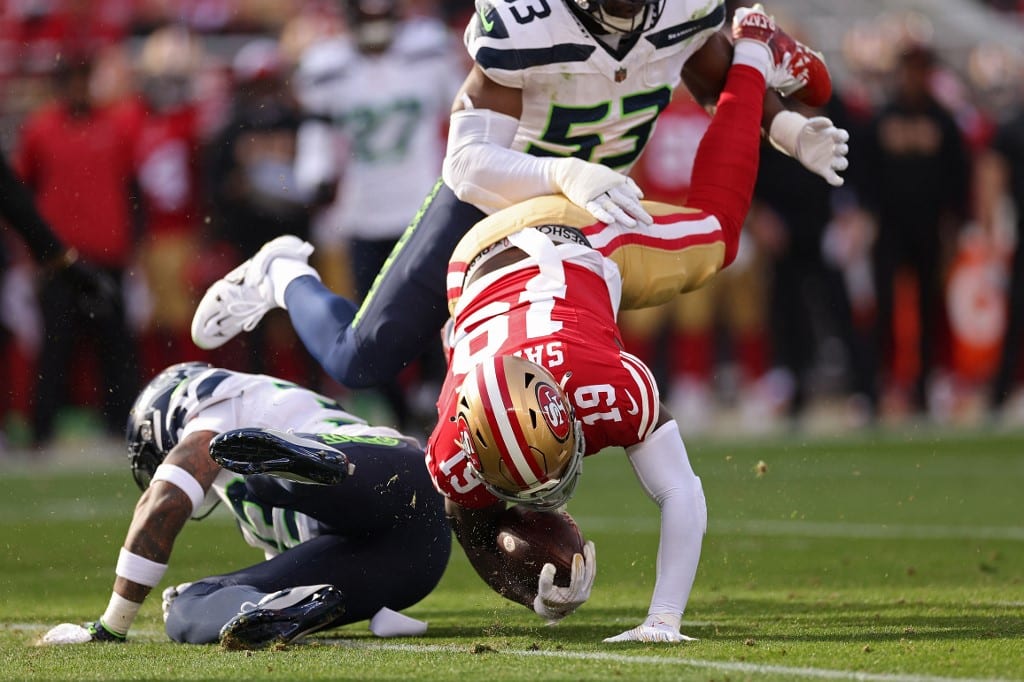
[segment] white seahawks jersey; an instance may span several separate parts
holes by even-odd
[[[723,0],[668,0],[656,25],[633,40],[620,42],[614,49],[593,36],[566,4],[573,0],[476,0],[477,12],[465,31],[465,45],[475,62],[495,83],[523,90],[523,110],[512,149],[540,156],[574,156],[627,172],[650,137],[657,115],[668,106],[686,61],[722,26],[726,15]]]
[[[439,176],[444,152],[443,126],[448,120],[453,98],[466,73],[455,39],[440,22],[429,20],[403,21],[390,48],[381,55],[362,54],[347,37],[334,38],[314,45],[304,54],[296,76],[297,97],[311,120],[300,129],[296,171],[304,188],[340,177],[339,195],[329,214],[334,227],[349,236],[371,239],[398,238]]]
[[[333,433],[351,436],[386,436],[417,444],[414,440],[390,428],[370,426],[363,420],[345,411],[332,399],[296,385],[270,376],[246,374],[212,367],[194,379],[184,382],[172,396],[166,417],[168,423],[183,425],[178,435],[178,442],[189,434],[201,431],[223,432],[238,428],[270,428],[285,431],[290,429],[300,433]],[[320,534],[317,520],[290,509],[275,507],[255,498],[247,489],[242,476],[225,470],[218,476],[196,516],[201,517],[221,500],[235,517],[247,544],[264,551],[268,558]]]

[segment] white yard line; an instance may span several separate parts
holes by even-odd
[[[537,657],[568,660],[609,662],[627,665],[655,665],[702,669],[737,673],[785,676],[795,678],[842,680],[853,680],[859,682],[1013,682],[1004,678],[965,678],[907,674],[871,673],[858,671],[762,664],[665,656],[635,655],[595,652],[579,652],[556,650],[495,649],[486,655],[521,657]],[[406,644],[378,642],[369,643],[357,640],[338,638],[320,639],[314,635],[318,642],[348,648],[413,653],[470,654],[469,646]],[[0,623],[0,631],[36,632],[40,635],[55,624],[32,623]],[[136,628],[131,631],[131,638],[159,641],[165,636],[162,630]]]
[[[490,652],[486,655],[553,658],[567,660],[612,662],[628,665],[659,665],[751,674],[778,675],[796,678],[851,680],[862,682],[1010,682],[999,678],[961,678],[906,674],[871,673],[854,671],[804,667],[783,666],[662,656],[631,655],[597,652],[583,652],[509,649]],[[322,642],[354,648],[413,653],[432,653],[469,654],[468,649],[447,645],[425,645],[378,643],[369,644],[343,639],[329,639]]]

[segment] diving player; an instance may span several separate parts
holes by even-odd
[[[267,560],[226,574],[202,578],[164,590],[164,618],[168,636],[179,643],[221,643],[231,648],[254,648],[288,642],[310,632],[372,618],[371,631],[384,636],[422,632],[426,625],[396,612],[422,600],[437,585],[449,559],[451,540],[441,501],[423,466],[423,451],[415,441],[391,429],[371,426],[343,410],[334,400],[274,377],[238,373],[195,362],[173,365],[154,378],[140,394],[130,414],[127,435],[132,474],[143,491],[118,559],[113,593],[104,614],[84,627],[64,623],[44,636],[43,642],[56,644],[92,641],[124,641],[144,599],[162,581],[175,539],[189,518],[204,518],[219,501],[234,515],[245,542],[263,552]],[[310,476],[299,482],[263,475],[241,476],[223,468],[209,456],[210,442],[219,434],[242,427],[263,427],[281,430],[280,437],[328,452],[349,479],[337,485],[316,485]],[[270,469],[271,462],[244,469],[255,475]]]
[[[197,308],[192,327],[193,340],[202,348],[215,348],[244,330],[252,330],[269,308],[285,306],[302,341],[330,375],[349,387],[368,387],[392,377],[430,341],[447,319],[445,269],[454,247],[471,226],[494,211],[532,197],[560,193],[597,220],[629,225],[650,223],[650,216],[640,205],[641,190],[625,175],[642,151],[657,118],[681,80],[702,104],[714,104],[724,84],[734,48],[719,30],[726,17],[725,3],[717,0],[477,0],[477,12],[467,28],[464,41],[475,62],[454,102],[443,175],[389,258],[361,309],[345,299],[323,303],[329,292],[314,278],[304,277],[289,289],[290,305],[281,286],[276,301],[261,287],[269,262],[284,255],[292,266],[278,277],[316,274],[297,265],[309,249],[296,239],[269,241],[263,252],[210,287]],[[761,121],[774,143],[835,186],[843,182],[837,172],[846,168],[847,134],[825,118],[808,119],[784,108],[778,93],[827,98],[831,85],[821,57],[786,36],[790,70],[766,95]]]
[[[537,197],[500,211],[478,223],[456,246],[446,279],[453,322],[448,376],[438,403],[438,424],[427,447],[427,465],[438,489],[445,493],[447,511],[457,536],[478,573],[497,590],[551,622],[565,618],[588,599],[596,572],[594,546],[575,556],[570,586],[553,586],[554,565],[543,566],[535,588],[500,581],[502,558],[495,545],[497,519],[508,503],[553,510],[570,500],[580,476],[583,457],[610,446],[624,447],[640,484],[661,509],[661,534],[654,591],[645,622],[605,641],[681,642],[680,622],[696,575],[707,515],[702,485],[691,466],[677,423],[660,403],[658,388],[648,367],[624,351],[615,319],[618,309],[656,305],[681,292],[697,288],[734,260],[756,178],[764,91],[789,77],[790,53],[776,48],[791,41],[759,8],[737,10],[733,25],[736,46],[731,69],[715,114],[697,152],[688,207],[646,202],[641,205],[654,223],[633,226],[595,221],[591,213],[564,196]],[[276,455],[308,463],[301,449],[279,442]],[[278,296],[274,272],[282,258],[272,260],[264,284]],[[328,460],[320,468],[337,469]]]

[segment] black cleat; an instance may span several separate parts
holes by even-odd
[[[287,644],[309,633],[326,628],[344,613],[343,595],[332,585],[314,585],[290,588],[267,595],[250,609],[242,611],[222,627],[219,637],[221,645],[226,649],[237,650],[258,649],[277,644]]]
[[[268,429],[245,428],[225,432],[215,437],[210,444],[210,456],[224,468],[244,475],[271,474],[298,481],[330,485],[339,483],[352,474],[355,468],[344,454],[316,440],[290,433]]]

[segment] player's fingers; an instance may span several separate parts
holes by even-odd
[[[614,217],[600,204],[598,199],[594,199],[586,204],[585,209],[597,220],[606,224],[611,224],[615,222]]]
[[[584,557],[587,573],[586,587],[588,592],[596,577],[597,568],[596,559],[596,550],[593,541],[588,541],[584,547]]]
[[[636,224],[636,220],[627,213],[619,206],[609,199],[604,205],[604,207],[613,218],[613,221],[625,227],[634,227]]]
[[[823,176],[827,182],[831,185],[835,187],[841,187],[844,183],[844,179],[840,176],[833,170],[829,168]]]
[[[582,585],[585,581],[586,575],[586,565],[582,554],[576,553],[573,557],[571,571],[571,576],[569,589],[570,593],[569,595],[570,601],[575,601]]]
[[[849,163],[847,157],[837,157],[832,161],[831,166],[835,171],[842,171],[848,168]]]
[[[634,196],[638,199],[642,199],[644,195],[643,191],[635,181],[631,177],[626,177],[625,185],[633,196]]]
[[[552,563],[546,563],[542,568],[539,576],[538,585],[538,594],[544,599],[552,590],[554,581],[555,567]]]

